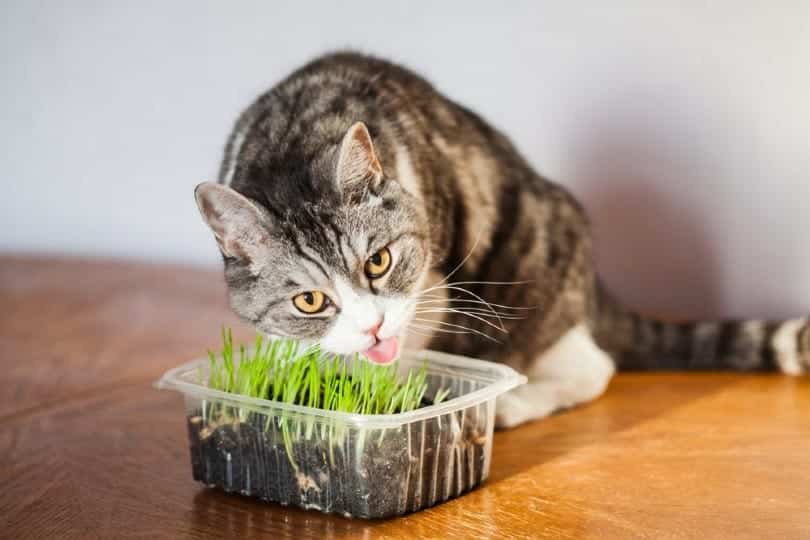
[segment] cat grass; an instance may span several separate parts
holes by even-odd
[[[490,458],[494,396],[486,397],[484,401],[453,407],[451,402],[432,413],[427,410],[417,418],[396,415],[447,400],[449,386],[454,397],[482,388],[476,369],[465,369],[434,355],[437,372],[412,355],[406,355],[399,365],[376,366],[356,355],[346,359],[291,340],[257,337],[250,347],[234,343],[231,331],[223,328],[221,350],[209,352],[209,360],[170,375],[185,388],[196,373],[199,384],[186,395],[186,418],[193,478],[206,485],[267,500],[349,516],[386,517],[420,509],[458,495],[480,484],[486,477]],[[237,394],[253,399],[228,399]]]
[[[399,376],[397,362],[385,366],[375,365],[356,354],[351,359],[345,359],[323,352],[318,345],[304,348],[297,341],[289,339],[265,340],[262,335],[257,335],[252,351],[248,352],[244,344],[238,345],[238,363],[231,329],[222,329],[222,349],[219,354],[209,351],[210,369],[207,386],[214,389],[237,394],[326,410],[362,414],[391,414],[412,411],[422,406],[428,386],[426,366]],[[447,398],[449,389],[442,389],[431,399],[434,405]]]
[[[404,376],[399,375],[397,362],[385,366],[374,365],[356,354],[348,360],[322,351],[318,345],[303,348],[296,340],[282,339],[266,340],[261,334],[257,335],[253,349],[249,352],[244,343],[235,348],[231,330],[222,328],[222,350],[218,353],[208,351],[210,366],[207,384],[212,389],[258,398],[332,411],[361,414],[392,414],[412,411],[424,405],[428,386],[426,366],[411,370]],[[282,413],[277,425],[293,469],[298,470],[298,465],[293,458],[293,444],[305,440],[311,440],[317,425],[313,417],[300,420]],[[228,422],[237,419],[244,422],[247,410],[209,404],[206,416]],[[320,439],[329,441],[329,453],[333,453],[335,446],[342,444],[345,430],[334,422],[321,423]],[[442,402],[449,395],[449,389],[442,389],[429,401],[435,404]],[[381,443],[385,433],[383,429],[377,442]],[[269,429],[270,419],[264,429]]]

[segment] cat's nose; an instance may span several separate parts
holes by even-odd
[[[379,321],[372,326],[363,332],[372,336],[376,337],[383,323],[382,319],[379,320]]]

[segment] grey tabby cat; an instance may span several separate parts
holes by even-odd
[[[206,182],[195,188],[196,201],[222,252],[231,306],[236,313],[265,333],[321,342],[322,348],[337,353],[363,352],[372,362],[389,363],[397,356],[407,336],[410,346],[421,346],[505,363],[527,374],[531,382],[500,399],[496,424],[507,428],[595,398],[604,391],[615,369],[777,369],[793,375],[810,370],[810,327],[805,320],[684,323],[653,321],[622,308],[605,290],[595,275],[588,221],[581,207],[564,189],[538,175],[505,137],[474,113],[442,96],[427,81],[398,65],[359,54],[343,53],[325,56],[301,68],[259,98],[240,117],[227,144],[218,183]]]

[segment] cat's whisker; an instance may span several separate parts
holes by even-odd
[[[458,291],[469,295],[480,301],[487,306],[490,311],[497,317],[498,315],[496,311],[492,307],[489,302],[488,302],[478,295],[462,287],[458,287],[446,285],[442,287],[442,289]],[[503,324],[501,320],[501,324]]]
[[[466,305],[422,305],[415,308],[415,312],[431,310],[455,310],[468,312],[487,315],[488,316],[494,316],[491,310],[481,307]],[[521,315],[520,313],[502,312],[498,310],[498,315],[515,316]]]
[[[505,326],[500,326],[475,313],[470,313],[458,311],[458,312],[445,311],[441,312],[431,311],[424,311],[416,314],[419,315],[427,315],[431,313],[455,313],[459,315],[465,317],[470,317],[471,319],[475,319],[491,327],[500,332],[507,334],[509,333]]]
[[[476,329],[461,325],[446,322],[442,321],[436,321],[429,319],[414,317],[414,320],[423,323],[437,324],[443,327],[447,327],[460,329],[471,333],[476,334],[491,340],[498,341],[493,338],[487,334]],[[505,329],[503,332],[505,333]]]
[[[527,316],[521,313],[503,312],[498,311],[496,316],[489,310],[477,307],[463,306],[456,306],[432,305],[430,306],[421,306],[416,309],[415,312],[437,312],[437,310],[446,311],[455,310],[472,313],[488,317],[500,318],[508,320],[513,319],[525,319]]]
[[[524,280],[522,281],[463,281],[447,283],[443,285],[438,284],[429,288],[425,289],[418,294],[430,292],[434,290],[440,290],[445,288],[445,286],[476,285],[508,286],[513,285],[518,285],[534,283],[536,280]]]
[[[442,290],[455,291],[463,293],[469,295],[482,302],[487,304],[489,303],[477,294],[465,288],[447,284],[448,285],[443,285],[436,290]],[[421,298],[421,295],[415,295],[414,298]]]
[[[468,312],[485,317],[493,317],[497,318],[502,326],[504,325],[503,320],[514,320],[526,318],[525,312],[535,308],[517,307],[498,304],[490,304],[476,300],[468,299],[443,299],[441,300],[433,300],[419,301],[415,303],[415,312],[430,310],[456,310]],[[497,307],[501,309],[495,309]]]
[[[441,321],[414,317],[414,320],[428,321],[437,324],[449,326],[453,326],[462,328],[470,330],[476,330],[467,326]],[[505,327],[496,325],[490,321],[485,320],[485,319],[473,316],[475,318],[486,324],[496,330],[503,333],[508,333]]]
[[[428,298],[441,299],[445,299],[446,297],[440,294],[427,294],[423,295],[416,295],[411,298]]]
[[[441,329],[426,325],[418,324],[411,324],[408,329],[415,329],[420,330],[426,333],[432,333],[439,332],[461,334],[471,334],[471,332],[466,331]]]
[[[419,331],[412,327],[408,327],[406,330],[407,333],[412,333],[416,335],[429,338],[434,336],[429,332],[427,331]]]
[[[409,326],[410,330],[418,329],[427,332],[432,333],[440,333],[463,334],[471,334],[471,332],[455,330],[439,329],[427,326],[415,324]],[[425,335],[424,333],[420,335]]]
[[[496,318],[503,315],[503,313],[499,313],[493,314],[492,311],[483,307],[469,306],[436,305],[435,305],[419,306],[414,310],[416,313],[421,312],[451,311],[458,312],[467,312],[486,316],[487,317]],[[515,315],[510,312],[505,315]]]
[[[486,320],[485,318],[473,313],[465,311],[460,310],[448,309],[443,310],[435,310],[419,311],[415,314],[443,313],[455,313],[461,315],[470,317],[480,321],[497,330],[505,333],[509,333],[504,326],[499,326],[490,321]]]
[[[442,328],[438,328],[421,325],[410,325],[410,327],[427,330],[433,333],[465,334],[478,334],[487,339],[496,343],[501,343],[500,341],[486,334],[475,332],[459,330],[451,330]]]
[[[415,314],[446,313],[472,314],[487,318],[491,318],[495,317],[491,312],[482,309],[474,308],[459,310],[452,308],[440,308],[421,309],[415,310]],[[499,313],[498,315],[501,319],[508,320],[521,320],[526,318],[525,316],[521,316]]]
[[[451,298],[441,297],[441,298],[426,300],[421,300],[414,303],[416,305],[420,305],[434,303],[456,303],[487,304],[483,302],[477,300],[462,298]],[[511,306],[493,303],[489,303],[490,306],[511,310],[524,311],[528,311],[538,309],[539,306],[528,307],[526,306]]]
[[[434,287],[440,284],[445,282],[463,267],[463,266],[472,255],[480,241],[481,238],[484,231],[484,225],[480,228],[475,241],[470,249],[468,253],[462,260],[454,269],[438,282],[433,284],[431,287]],[[426,290],[420,292],[426,292]]]
[[[494,319],[498,319],[493,315],[488,312],[484,311],[472,311],[468,312],[474,315],[478,315],[487,318]],[[527,317],[517,316],[512,316],[500,314],[499,313],[498,318],[505,320],[523,320]],[[437,312],[431,311],[420,311],[419,313],[435,313]],[[444,311],[441,313],[453,313],[448,311]]]

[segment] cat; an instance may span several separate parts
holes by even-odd
[[[404,67],[363,54],[343,52],[326,55],[300,68],[255,101],[240,116],[227,143],[218,181],[201,183],[195,190],[196,202],[222,253],[230,306],[242,318],[264,333],[320,343],[323,349],[340,354],[362,352],[371,362],[386,364],[396,359],[407,337],[409,346],[423,347],[505,363],[526,374],[530,382],[498,399],[496,426],[511,427],[593,399],[603,393],[616,369],[776,369],[792,375],[810,371],[810,328],[806,320],[672,323],[649,319],[622,307],[608,292],[595,274],[588,220],[580,204],[563,188],[537,174],[504,135],[471,111],[439,94],[427,81]]]

